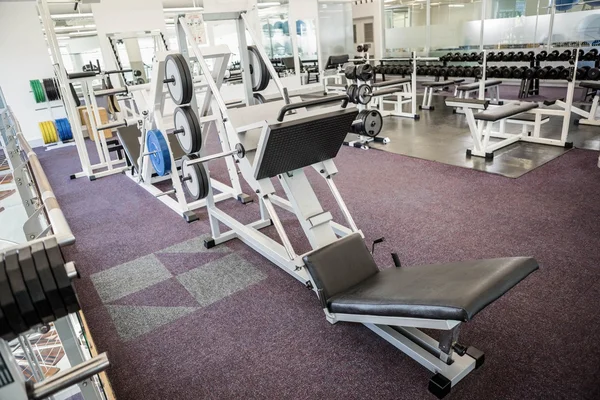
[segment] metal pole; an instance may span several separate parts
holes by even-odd
[[[547,48],[547,52],[550,52],[550,48],[552,43],[552,38],[554,21],[556,9],[554,1],[552,3],[549,27],[548,36]]]
[[[482,51],[484,46],[484,24],[486,17],[486,12],[487,12],[486,8],[486,4],[488,0],[482,0],[481,11],[481,16],[480,37],[480,44],[479,48],[481,52]]]

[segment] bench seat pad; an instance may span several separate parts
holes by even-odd
[[[387,269],[373,275],[350,288],[328,299],[328,308],[333,313],[373,315],[382,316],[467,321],[488,305],[497,299],[539,267],[535,259],[527,257],[515,257],[468,261],[434,265],[394,268]]]
[[[466,91],[475,90],[479,88],[481,83],[477,82],[473,82],[475,83],[471,83],[459,86],[457,88],[458,91]],[[503,82],[500,80],[486,80],[484,84],[484,87],[488,87],[500,85]]]
[[[600,81],[583,81],[579,83],[580,88],[581,87],[595,89],[600,89]]]
[[[538,103],[528,102],[521,103],[510,103],[481,112],[474,115],[475,120],[489,121],[494,122],[502,119],[511,117],[521,113],[526,112],[538,107]]]

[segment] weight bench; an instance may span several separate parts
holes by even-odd
[[[429,390],[439,398],[444,397],[465,375],[484,364],[484,352],[457,342],[461,323],[470,321],[479,312],[503,295],[538,268],[538,263],[532,258],[523,257],[480,260],[413,267],[394,267],[380,271],[360,234],[355,233],[307,254],[303,259],[328,321],[332,323],[343,321],[363,324],[435,374],[429,382]],[[439,343],[418,328],[441,330]]]
[[[434,89],[442,89],[451,85],[455,85],[455,97],[458,84],[464,82],[464,79],[455,79],[457,80],[436,81],[432,81],[422,82],[421,84],[424,88],[423,98],[422,105],[419,106],[419,109],[424,110],[434,110],[434,106],[431,106],[432,98]]]
[[[413,96],[416,96],[415,89],[412,84],[412,79],[408,77],[400,79],[382,81],[371,84],[374,90],[373,99],[368,106],[370,108],[377,108],[383,116],[395,116],[419,119],[418,115],[412,113],[402,112],[402,104],[409,104],[413,102]],[[385,111],[384,104],[394,104],[394,111]]]
[[[589,112],[577,107],[572,106],[570,110],[584,118],[577,120],[574,121],[575,125],[583,125],[600,126],[600,121],[598,118],[598,105],[600,98],[600,81],[584,81],[579,83],[579,86],[583,88],[590,89],[594,92],[594,95],[590,110]]]
[[[467,150],[467,156],[475,156],[484,157],[489,160],[493,159],[495,151],[518,141],[555,145],[562,145],[559,140],[544,138],[540,137],[541,125],[549,121],[549,116],[543,114],[543,109],[538,109],[538,104],[529,102],[515,103],[509,103],[488,109],[489,101],[485,100],[458,98],[446,99],[446,105],[458,108],[465,114],[473,142],[473,148]],[[523,126],[521,132],[517,134],[506,132],[506,124],[514,124]],[[499,122],[499,131],[493,131],[492,127],[495,122]],[[490,138],[501,138],[500,142],[490,143]],[[528,127],[534,127],[531,134]]]
[[[501,80],[486,80],[484,83],[484,87],[486,92],[490,93],[490,104],[501,105],[504,103],[500,99],[499,87],[502,82]],[[470,98],[471,93],[475,94],[475,98],[479,96],[480,82],[474,82],[472,83],[466,84],[458,86],[455,91],[455,97],[462,98]],[[460,110],[456,110],[457,113],[460,113]]]

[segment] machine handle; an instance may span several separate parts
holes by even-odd
[[[289,111],[310,106],[313,106],[325,104],[342,100],[342,108],[346,107],[348,103],[348,98],[347,94],[341,94],[334,96],[328,96],[318,99],[300,102],[298,103],[288,104],[282,107],[279,113],[277,120],[278,122],[282,122],[286,113]]]

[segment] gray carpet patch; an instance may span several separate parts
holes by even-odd
[[[169,247],[156,253],[200,253],[207,252],[224,253],[229,252],[227,248],[223,246],[219,246],[209,250],[205,248],[204,243],[204,239],[210,238],[210,235],[204,235],[177,244]]]
[[[119,299],[125,296],[139,291],[155,284],[171,278],[172,274],[164,266],[153,253],[118,266],[91,275],[91,279],[102,301],[106,303]]]
[[[198,308],[190,307],[165,307],[141,306],[107,305],[106,308],[112,319],[117,332],[122,340],[126,341],[134,339],[140,336],[172,322],[196,310]]]
[[[201,306],[207,306],[228,296],[234,293],[242,290],[266,278],[268,276],[257,269],[250,263],[234,253],[177,276],[177,278],[181,283],[196,299]]]

